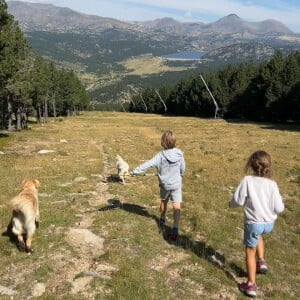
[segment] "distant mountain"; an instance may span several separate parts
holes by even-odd
[[[180,22],[170,18],[165,18],[142,22],[125,22],[110,18],[83,14],[67,8],[58,7],[49,4],[29,3],[21,1],[8,1],[8,12],[14,16],[35,51],[45,59],[50,60],[63,67],[73,69],[81,78],[94,99],[100,101],[108,101],[120,98],[120,94],[130,94],[129,90],[152,86],[158,87],[164,84],[172,84],[176,80],[201,71],[248,60],[259,61],[271,58],[275,51],[279,50],[286,55],[291,51],[300,49],[300,35],[294,33],[283,24],[274,20],[267,20],[260,22],[246,22],[233,13],[207,25],[200,22]],[[205,51],[207,54],[201,62],[171,62],[161,61],[154,70],[148,71],[154,61],[147,61],[146,57],[151,57],[155,60],[164,55],[178,52],[196,50]],[[133,72],[134,67],[140,67],[140,72]],[[135,61],[136,65],[127,64],[127,61]]]
[[[37,30],[48,31],[71,32],[81,31],[98,32],[108,29],[113,28],[133,30],[137,27],[136,25],[110,18],[106,18],[93,15],[88,15],[74,11],[68,8],[62,7],[57,7],[51,4],[30,3],[18,1],[8,1],[8,12],[14,15],[15,19],[19,21],[23,30],[28,31],[33,31]]]
[[[224,33],[237,33],[248,32],[255,35],[267,34],[269,33],[278,34],[282,34],[286,35],[293,34],[293,32],[287,28],[284,24],[274,20],[267,20],[260,22],[249,22],[245,21],[240,18],[235,14],[231,14],[225,17],[224,17],[213,23],[209,24],[204,28],[205,30],[216,31]]]
[[[205,55],[205,58],[215,61],[227,62],[228,63],[233,63],[237,61],[244,61],[266,60],[275,54],[275,50],[272,47],[257,43],[243,43],[239,44],[234,44],[229,46],[223,47],[218,48],[209,52],[209,53]]]
[[[224,17],[215,22],[209,24],[205,24],[200,22],[189,23],[189,22],[182,23],[175,20],[171,18],[167,18],[157,19],[152,21],[140,22],[140,24],[151,30],[159,30],[171,33],[182,33],[194,36],[195,34],[215,32],[226,34],[231,33],[243,33],[247,32],[254,35],[258,35],[270,33],[276,34],[293,35],[293,32],[280,22],[275,20],[267,20],[259,22],[249,22],[245,21],[240,18],[235,14],[231,14]]]
[[[255,35],[267,34],[268,33],[276,34],[293,35],[293,32],[280,22],[275,20],[267,20],[260,22],[248,22],[241,19],[235,14],[231,14],[222,18],[215,22],[208,24],[197,22],[192,23],[188,22],[180,22],[170,18],[165,18],[142,22],[125,22],[110,18],[106,18],[93,15],[88,15],[74,11],[68,8],[61,7],[57,7],[51,4],[28,3],[21,1],[8,1],[8,10],[20,23],[23,29],[27,31],[42,30],[53,31],[58,30],[61,32],[73,32],[77,30],[98,33],[101,31],[111,28],[142,31],[145,30],[157,30],[169,33],[180,34],[184,33],[190,36],[200,35],[204,33],[218,32],[226,34],[231,33],[243,33],[248,32]]]
[[[160,18],[162,19],[157,19],[150,21],[139,22],[139,24],[146,28],[146,29],[163,31],[164,32],[168,33],[185,34],[191,34],[191,30],[199,33],[199,31],[203,29],[205,25],[204,23],[182,23],[171,18]]]

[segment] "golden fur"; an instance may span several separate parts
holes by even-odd
[[[38,197],[38,188],[40,188],[40,182],[36,179],[24,179],[22,182],[21,192],[15,197],[9,201],[9,206],[12,210],[11,229],[13,233],[17,236],[18,240],[18,248],[23,251],[32,252],[31,245],[32,239],[40,219]],[[24,234],[26,238],[25,244],[23,239]]]
[[[116,158],[116,164],[118,177],[119,177],[123,184],[125,184],[125,176],[128,175],[129,175],[129,166],[127,162],[123,160],[123,158],[119,155],[117,155]]]

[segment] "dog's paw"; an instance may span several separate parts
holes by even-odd
[[[24,242],[20,242],[20,240],[17,244],[17,247],[20,252],[24,252],[26,248],[26,247]]]
[[[35,222],[36,229],[37,228],[39,228],[40,223],[37,219]]]
[[[33,249],[30,247],[25,246],[25,252],[28,253],[33,253]]]

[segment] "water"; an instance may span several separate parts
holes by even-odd
[[[184,52],[180,52],[171,54],[163,55],[162,58],[169,60],[198,60],[202,59],[202,57],[208,52],[202,51],[182,51]]]

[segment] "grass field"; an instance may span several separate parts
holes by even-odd
[[[106,112],[85,112],[79,116],[64,119],[60,122],[50,122],[44,125],[31,125],[29,130],[9,134],[2,132],[0,136],[0,202],[0,299],[119,299],[242,299],[246,298],[237,290],[237,282],[245,281],[244,248],[242,244],[243,209],[228,209],[228,203],[235,188],[244,175],[243,168],[248,155],[258,149],[264,149],[272,155],[274,176],[285,202],[286,209],[279,217],[273,232],[266,237],[266,258],[270,271],[268,275],[257,275],[258,299],[298,299],[300,292],[300,269],[299,265],[300,245],[300,127],[284,125],[260,124],[220,120]],[[184,200],[181,217],[179,241],[169,243],[166,237],[172,223],[172,211],[169,209],[166,230],[159,231],[155,219],[159,214],[158,184],[156,176],[134,177],[126,178],[126,184],[122,185],[115,180],[115,157],[118,153],[128,162],[131,168],[152,157],[160,148],[160,134],[171,128],[177,135],[178,147],[184,151],[187,167],[183,182],[183,194]],[[15,246],[13,237],[5,233],[10,217],[6,202],[18,193],[21,181],[27,177],[40,179],[42,187],[39,191],[41,222],[33,241],[34,254],[20,253]],[[50,150],[49,154],[39,154],[39,150]]]
[[[141,75],[139,76],[150,74],[154,74],[162,72],[173,71],[182,71],[188,68],[180,67],[170,67],[166,65],[164,65],[163,60],[161,57],[154,57],[151,55],[142,55],[142,56],[134,58],[129,59],[121,63],[128,71],[131,75]]]

